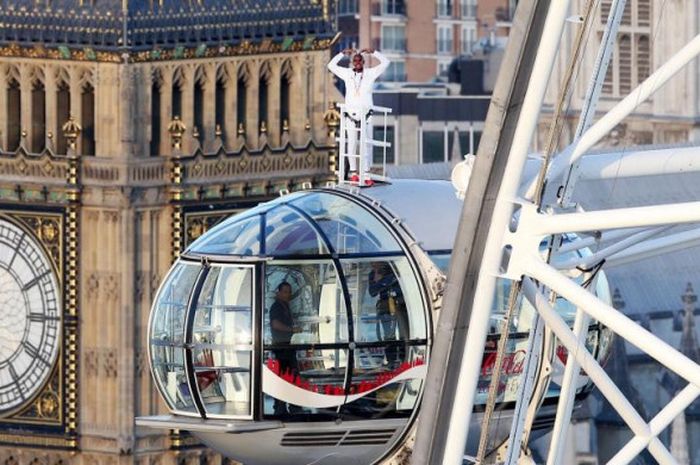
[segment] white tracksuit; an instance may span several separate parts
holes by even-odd
[[[334,74],[344,81],[346,92],[345,98],[346,110],[350,117],[343,116],[347,129],[348,155],[356,154],[358,131],[354,130],[356,121],[361,121],[366,139],[373,139],[373,128],[371,117],[367,117],[367,113],[373,105],[373,98],[372,94],[374,83],[379,76],[388,68],[390,61],[380,53],[376,51],[372,54],[380,61],[379,65],[371,68],[364,67],[363,72],[357,73],[353,69],[339,66],[339,61],[345,56],[342,52],[336,55],[328,64],[328,69]],[[368,172],[372,163],[372,145],[367,143],[363,155],[363,169]],[[357,158],[349,157],[350,171],[357,171]]]

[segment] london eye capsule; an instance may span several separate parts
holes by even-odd
[[[184,251],[161,285],[151,311],[148,336],[150,365],[156,385],[171,415],[137,418],[140,425],[188,430],[213,449],[246,464],[280,465],[345,463],[358,464],[380,463],[397,454],[415,431],[430,354],[433,327],[439,314],[444,280],[462,206],[448,182],[408,180],[361,190],[342,187],[294,192],[229,218],[201,236]],[[530,320],[526,307],[512,323],[497,396],[498,415],[510,415],[526,352]],[[491,354],[484,356],[477,403],[484,404],[495,361],[496,342],[500,328],[499,317],[507,299],[507,281],[496,292]],[[554,382],[546,393],[537,427],[551,426],[558,390]],[[606,333],[594,323],[589,329],[588,345],[599,346],[599,357],[607,351]],[[509,421],[493,425],[492,437],[497,444],[508,435]],[[559,308],[572,323],[574,309]],[[578,392],[587,391],[584,381]]]

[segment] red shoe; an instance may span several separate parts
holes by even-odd
[[[370,187],[374,185],[374,181],[372,179],[368,178],[365,181],[365,186]]]
[[[359,183],[359,176],[356,174],[351,174],[349,181],[352,182]]]

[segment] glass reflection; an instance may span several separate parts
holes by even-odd
[[[227,255],[240,255],[247,256],[260,254],[260,216],[255,215],[246,219],[241,219],[237,216],[233,217],[234,221],[227,220],[224,224],[218,225],[193,243],[187,251],[202,254]]]
[[[280,206],[268,212],[266,216],[265,240],[266,254],[274,256],[295,255],[309,255],[330,254],[321,238],[306,220],[296,212],[288,207]]]
[[[363,208],[351,202],[336,195],[321,193],[313,193],[297,199],[290,203],[306,212],[319,225],[337,253],[364,253],[387,252],[399,252],[401,248],[388,229],[379,222],[373,215]]]
[[[194,412],[195,408],[185,372],[184,335],[185,322],[189,297],[200,271],[201,266],[179,262],[174,268],[163,285],[154,305],[150,336],[151,354],[151,365],[160,390],[171,409],[186,412]]]
[[[355,333],[355,340],[359,342],[406,341],[426,338],[427,326],[422,305],[422,299],[418,286],[407,259],[402,258],[370,259],[341,260],[343,271],[347,280],[352,303]],[[395,363],[399,360],[403,359],[403,355],[394,353],[392,348],[386,363]]]
[[[344,405],[343,412],[348,419],[368,419],[403,416],[408,415],[414,409],[420,394],[424,376],[420,371],[425,368],[426,347],[422,345],[406,347],[402,354],[403,358],[397,365],[393,366],[375,364],[370,366],[361,360],[367,356],[368,349],[355,350],[355,367],[353,371],[352,382],[350,390],[351,394],[359,395],[358,399]]]

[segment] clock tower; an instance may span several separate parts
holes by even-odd
[[[6,0],[0,12],[0,197],[0,465],[184,465],[217,464],[224,460],[181,431],[162,432],[135,427],[134,417],[166,412],[149,375],[146,338],[149,310],[159,284],[181,249],[223,218],[286,192],[325,184],[333,178],[336,153],[323,115],[338,96],[325,67],[334,33],[327,0],[206,1],[198,2],[129,0],[120,2]]]

